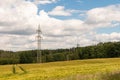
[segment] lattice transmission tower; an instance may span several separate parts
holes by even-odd
[[[41,37],[42,32],[40,28],[40,25],[38,25],[37,34],[37,49],[38,47],[37,52],[37,63],[42,63],[42,58],[41,47],[41,43],[42,35]]]

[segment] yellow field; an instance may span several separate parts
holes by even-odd
[[[39,64],[18,64],[18,66],[22,66],[23,68],[27,70],[27,73],[23,73],[16,65],[17,69],[17,74],[13,74],[12,71],[12,65],[0,65],[0,80],[56,80],[65,78],[70,77],[76,75],[90,75],[99,73],[103,73],[116,71],[120,71],[120,58],[111,58],[107,59],[96,59],[80,60],[69,61],[59,62],[55,62]]]

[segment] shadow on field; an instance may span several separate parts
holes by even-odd
[[[102,80],[120,80],[120,70],[119,72],[118,71],[111,73],[107,73],[106,75],[102,76]]]
[[[90,75],[81,75],[77,74],[79,75],[70,76],[65,78],[59,79],[54,79],[57,80],[120,80],[120,71],[115,71],[117,72],[110,72],[112,73],[108,72],[103,74],[103,73],[96,74]]]

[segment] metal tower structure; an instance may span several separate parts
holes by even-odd
[[[37,48],[38,46],[37,53],[37,63],[42,63],[42,58],[41,47],[41,43],[42,35],[41,37],[42,31],[41,33],[40,25],[38,25],[37,36]]]
[[[79,37],[77,35],[76,40],[76,44],[77,42],[76,46],[78,49],[79,45]]]
[[[76,47],[78,48],[80,46],[78,42]]]

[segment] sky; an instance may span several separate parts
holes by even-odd
[[[39,24],[42,32],[41,37],[42,35],[42,49],[50,49],[69,48],[76,47],[76,44],[79,44],[80,47],[98,44],[100,42],[111,42],[120,41],[120,0],[0,0],[0,49],[5,50],[15,51],[32,50],[37,49],[37,37],[36,39],[37,34],[36,31],[38,27]]]

